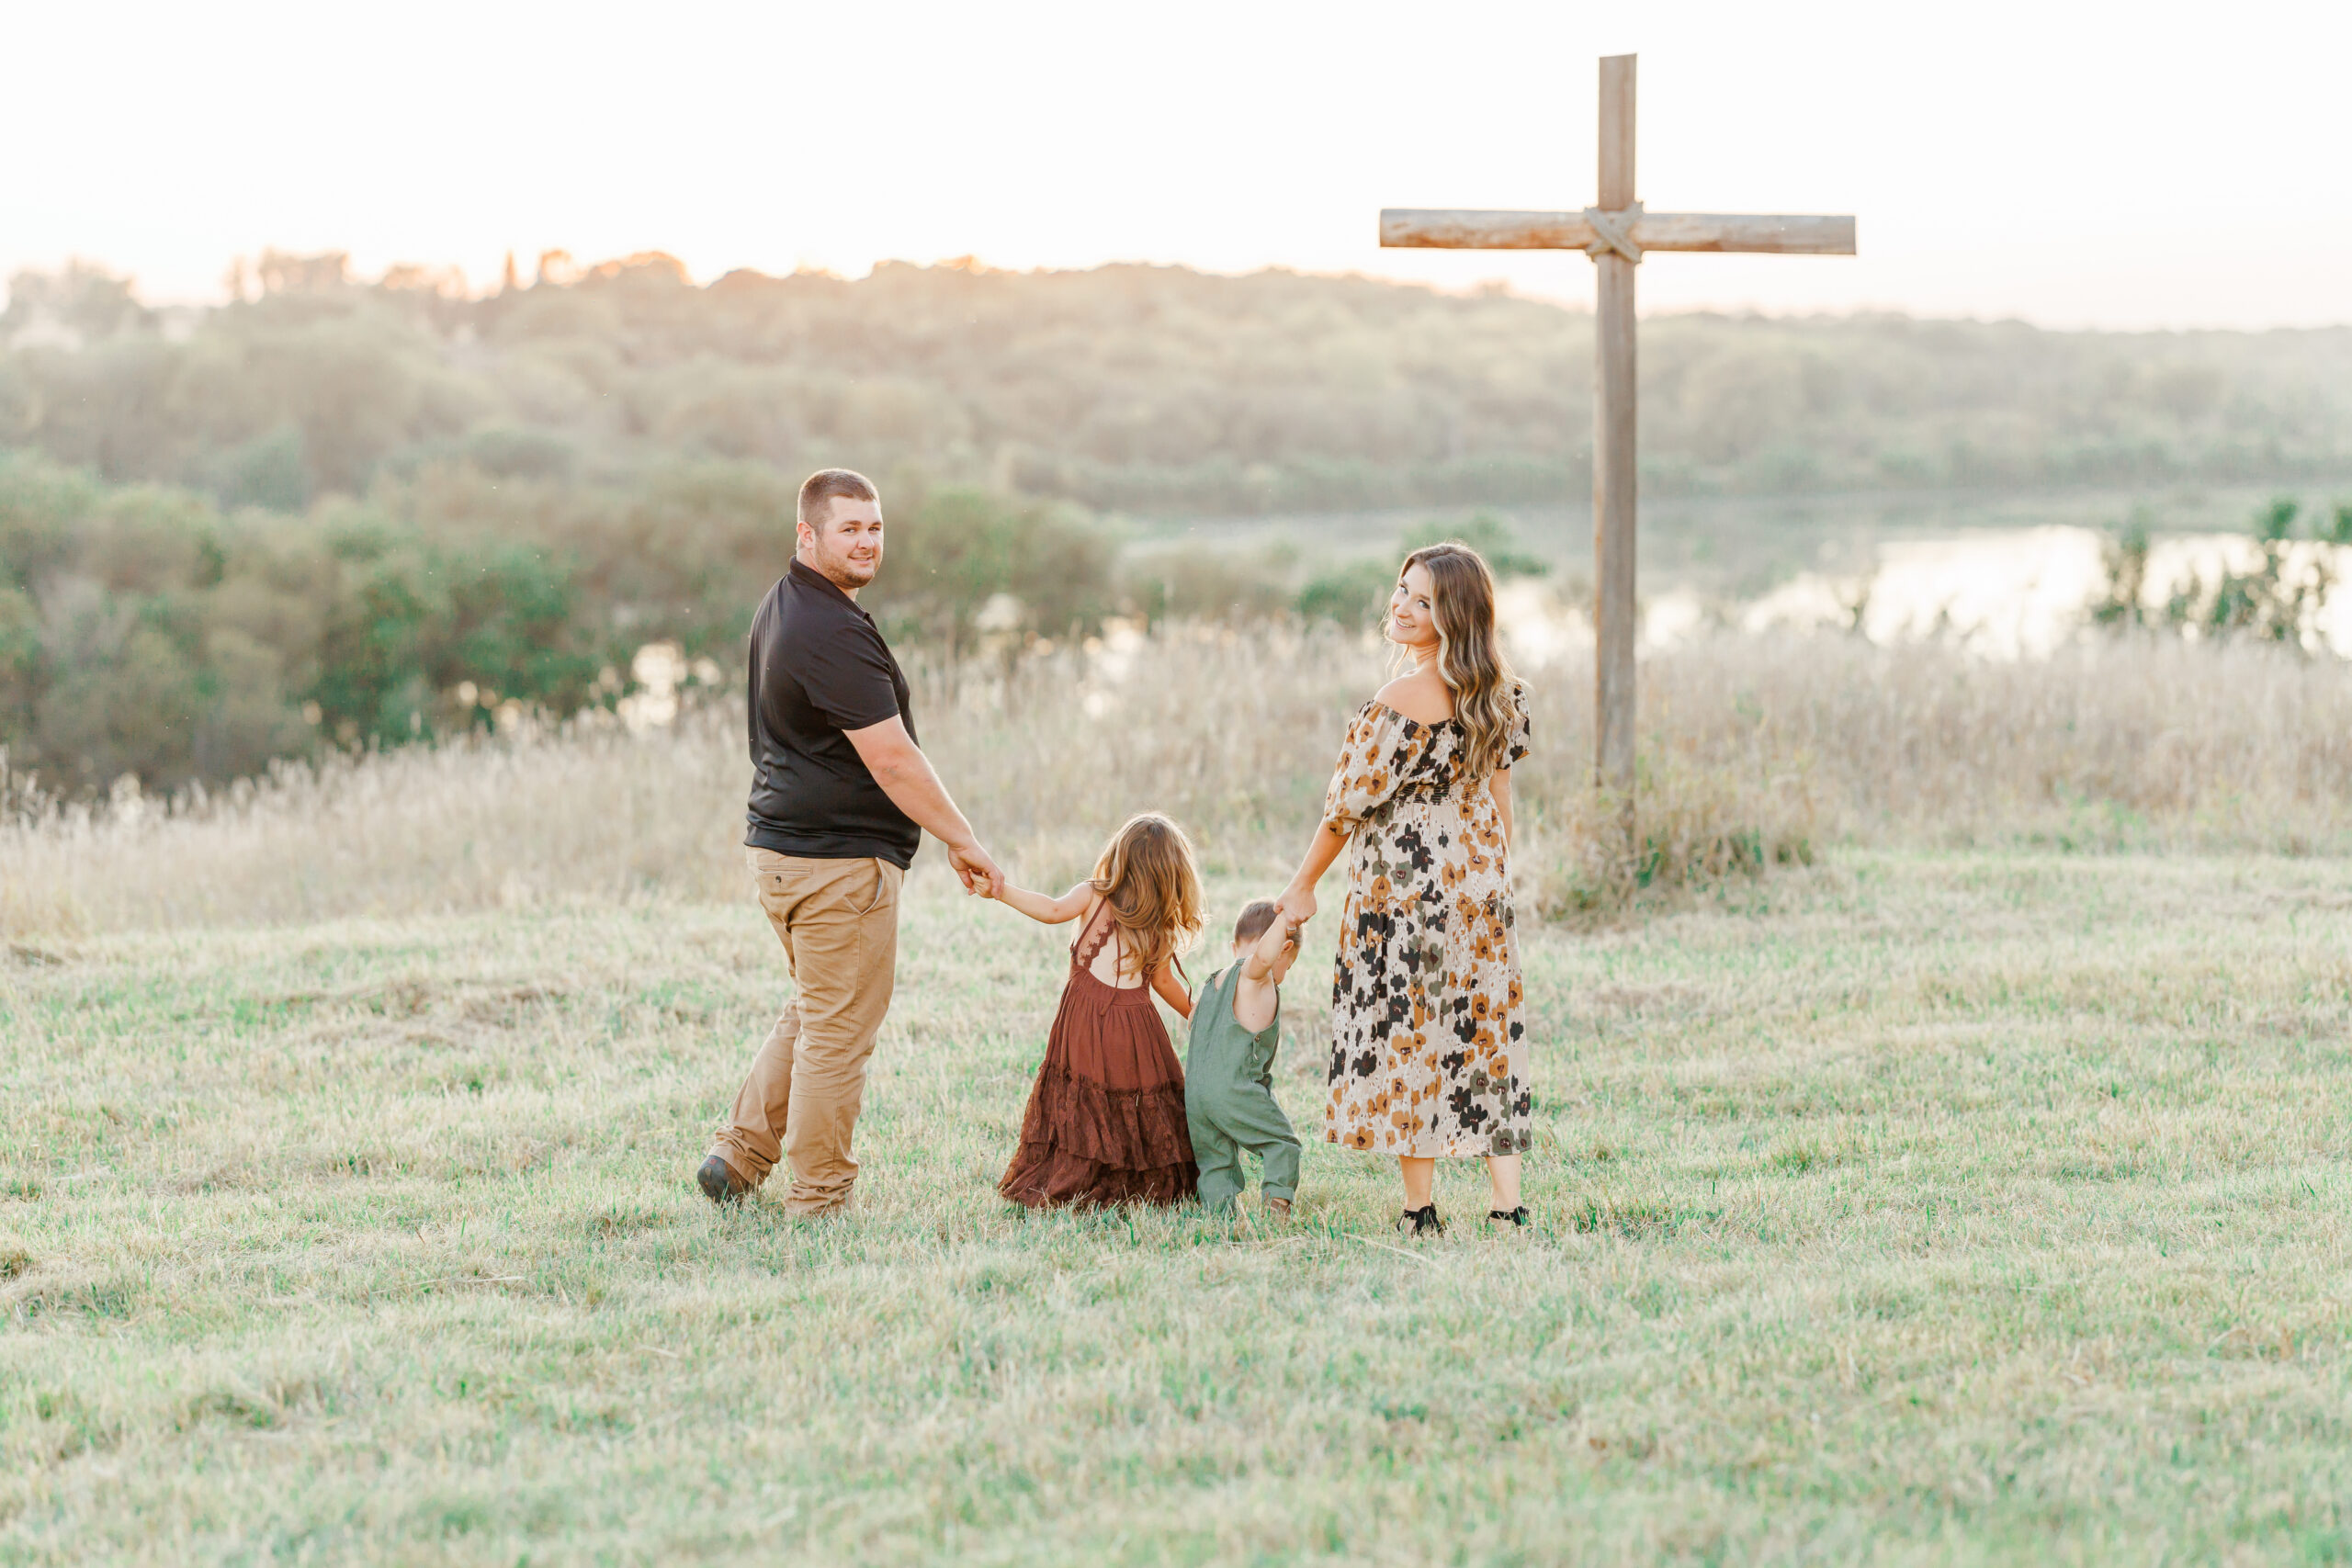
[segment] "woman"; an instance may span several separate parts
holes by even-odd
[[[1520,979],[1506,856],[1512,825],[1509,767],[1530,751],[1525,689],[1511,676],[1496,642],[1493,579],[1481,557],[1465,546],[1449,542],[1416,551],[1405,560],[1384,625],[1406,668],[1354,716],[1327,795],[1324,818],[1280,903],[1289,919],[1304,921],[1316,912],[1315,886],[1333,861],[1351,847],[1339,938],[1326,1138],[1350,1148],[1397,1155],[1406,1195],[1399,1230],[1414,1235],[1442,1231],[1431,1194],[1436,1157],[1485,1156],[1492,1191],[1489,1225],[1527,1224],[1519,1193],[1519,1156],[1530,1144]]]

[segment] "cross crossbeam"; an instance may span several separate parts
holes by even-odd
[[[1635,660],[1636,441],[1634,270],[1648,252],[1855,254],[1857,223],[1852,216],[1758,216],[1647,212],[1634,195],[1634,55],[1600,60],[1599,205],[1577,212],[1384,209],[1379,219],[1384,247],[1586,251],[1598,268],[1594,462],[1596,718],[1595,784],[1617,802],[1631,850],[1634,829]]]
[[[1856,252],[1856,220],[1849,216],[1777,216],[1643,212],[1628,225],[1628,235],[1642,251],[1853,255]],[[1380,243],[1385,247],[1589,251],[1600,236],[1585,212],[1389,209],[1380,213]]]

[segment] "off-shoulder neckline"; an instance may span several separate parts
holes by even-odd
[[[1458,716],[1451,716],[1433,724],[1415,719],[1376,698],[1372,698],[1366,704],[1367,708],[1375,708],[1387,712],[1412,728],[1425,729],[1436,729],[1447,725],[1458,723]]]

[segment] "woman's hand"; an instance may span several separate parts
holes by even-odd
[[[1317,908],[1313,888],[1345,848],[1349,839],[1326,822],[1316,829],[1306,852],[1292,881],[1276,901],[1288,922],[1295,926],[1311,919]]]

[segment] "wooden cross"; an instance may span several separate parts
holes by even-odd
[[[1383,209],[1380,243],[1385,247],[1584,250],[1599,266],[1593,484],[1596,569],[1596,785],[1616,799],[1630,829],[1634,774],[1635,665],[1636,417],[1634,267],[1647,251],[1853,254],[1857,247],[1854,217],[1650,214],[1635,197],[1635,55],[1600,60],[1599,205],[1580,212]]]

